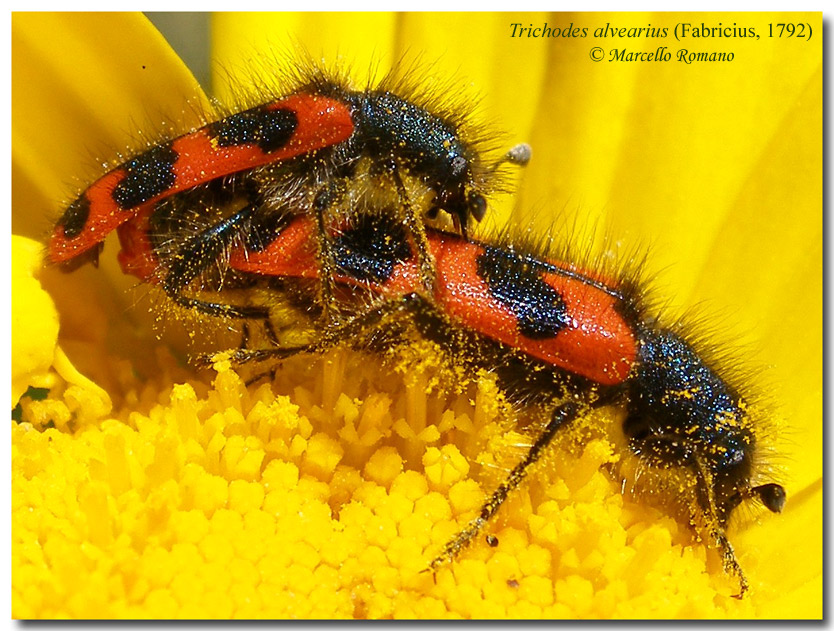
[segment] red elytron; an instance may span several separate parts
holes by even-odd
[[[429,248],[436,265],[436,286],[432,297],[434,305],[456,323],[548,363],[603,385],[621,384],[629,375],[637,357],[637,342],[633,328],[617,309],[623,297],[616,289],[604,286],[575,271],[572,266],[559,263],[528,262],[528,286],[518,285],[520,301],[537,300],[537,311],[527,317],[540,320],[551,315],[550,330],[536,336],[519,324],[519,306],[501,298],[494,281],[484,274],[484,261],[493,248],[438,231],[428,231]],[[317,278],[319,271],[315,249],[315,225],[309,219],[302,218],[291,223],[265,250],[257,252],[234,250],[228,260],[231,269],[267,276]],[[377,278],[377,292],[388,297],[402,296],[422,289],[416,259],[409,257],[392,265],[384,280]],[[336,278],[341,283],[367,284],[368,279],[360,275],[346,276],[341,269]],[[517,272],[510,282],[517,284],[521,277]],[[550,335],[554,328],[558,328],[558,334]]]
[[[82,255],[105,239],[108,234],[135,215],[144,204],[151,203],[216,179],[277,161],[285,160],[345,141],[353,134],[354,126],[348,106],[342,101],[312,94],[299,94],[236,114],[146,151],[108,173],[89,187],[67,210],[56,226],[49,247],[50,259],[57,264]]]

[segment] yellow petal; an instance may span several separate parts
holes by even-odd
[[[43,247],[40,243],[22,237],[12,236],[12,403],[15,404],[30,385],[42,385],[32,380],[42,378],[52,364],[56,346],[59,326],[57,313],[51,298],[42,288],[36,277],[42,263]]]
[[[152,135],[165,132],[159,124],[187,126],[199,120],[195,113],[207,105],[195,80],[160,35],[141,14],[109,13],[15,13],[12,18],[12,156],[15,174],[13,232],[39,238],[58,215],[61,201],[71,199],[78,191],[68,187],[82,187],[103,173],[101,165],[117,157],[117,152],[135,151],[156,140]],[[17,186],[17,177],[28,184]],[[55,42],[60,42],[60,52],[55,50]]]

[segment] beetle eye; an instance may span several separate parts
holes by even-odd
[[[487,205],[485,198],[479,194],[471,194],[469,202],[471,216],[479,223],[485,216]]]
[[[770,483],[753,488],[752,490],[760,499],[767,509],[775,513],[780,513],[784,507],[786,499],[786,493],[784,487],[778,484]]]

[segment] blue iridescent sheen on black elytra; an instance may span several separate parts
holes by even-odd
[[[163,144],[154,147],[125,163],[126,177],[116,185],[112,195],[114,201],[123,209],[131,209],[152,199],[166,192],[174,185],[176,178],[174,171],[174,166],[179,156],[168,144]]]
[[[533,339],[544,339],[555,336],[569,325],[569,316],[566,305],[559,292],[544,281],[541,274],[548,268],[533,261],[499,248],[484,246],[483,252],[477,259],[478,275],[486,281],[491,295],[515,316],[519,333]]]
[[[285,147],[292,137],[298,125],[298,117],[293,110],[269,108],[264,106],[234,114],[208,126],[209,133],[215,138],[219,146],[223,147],[245,145],[257,145],[263,152],[268,153]]]
[[[83,231],[90,213],[90,200],[83,194],[70,205],[59,220],[58,224],[63,226],[64,231],[68,238],[73,238],[79,235]]]
[[[373,215],[359,215],[352,230],[340,232],[331,242],[336,267],[340,274],[362,281],[371,281],[382,284],[389,279],[396,265],[412,257],[405,230],[402,225],[391,222],[389,218],[385,218]]]

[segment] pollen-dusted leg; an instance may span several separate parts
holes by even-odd
[[[238,306],[220,302],[208,301],[183,295],[183,291],[197,278],[220,259],[243,235],[251,236],[251,219],[261,205],[260,198],[254,198],[233,214],[219,222],[178,242],[176,247],[160,247],[156,242],[159,238],[155,231],[161,229],[153,224],[157,219],[156,215],[162,207],[158,205],[149,217],[149,224],[137,222],[126,224],[119,229],[120,238],[124,237],[123,244],[130,243],[131,247],[122,251],[128,263],[145,255],[144,250],[149,244],[159,262],[149,263],[157,268],[152,274],[165,274],[159,281],[160,286],[175,304],[187,309],[193,309],[210,316],[249,319],[268,319],[269,311],[264,307]]]
[[[739,581],[739,593],[733,597],[742,598],[748,589],[748,582],[736,558],[734,550],[725,532],[726,523],[718,514],[715,489],[716,485],[715,475],[707,463],[703,445],[690,438],[673,432],[664,434],[632,435],[631,440],[632,449],[651,464],[662,466],[677,466],[689,469],[695,477],[695,499],[701,511],[705,522],[704,526],[711,542],[717,547],[721,555],[724,569],[727,573],[735,575]],[[631,429],[635,431],[636,423]]]
[[[537,462],[558,431],[581,414],[585,407],[575,401],[568,401],[554,408],[550,420],[535,441],[521,462],[516,465],[507,477],[483,505],[478,516],[469,522],[466,527],[444,546],[443,550],[431,561],[426,571],[434,571],[445,563],[454,559],[481,531],[489,520],[493,517],[507,497],[509,493],[519,486],[526,476],[531,466]]]
[[[341,324],[326,328],[316,342],[308,345],[293,347],[281,347],[262,349],[239,349],[232,358],[238,363],[246,363],[252,361],[264,361],[272,359],[283,359],[299,353],[321,354],[346,341],[358,341],[366,339],[372,333],[402,317],[407,317],[428,309],[434,314],[435,309],[427,299],[415,292],[395,299],[385,300],[353,317]]]
[[[241,319],[264,320],[268,320],[270,314],[268,308],[257,306],[239,306],[216,302],[212,302],[191,298],[178,294],[170,296],[172,301],[182,307],[195,310],[210,316]]]
[[[176,220],[171,220],[171,213],[164,204],[157,206],[149,217],[146,234],[139,234],[138,239],[147,239],[159,261],[159,270],[165,272],[160,284],[169,296],[175,297],[195,279],[213,266],[222,274],[224,266],[220,263],[227,259],[232,247],[246,243],[255,231],[252,220],[257,214],[263,202],[259,195],[249,192],[242,201],[245,205],[220,221],[207,225],[204,229],[192,233],[192,222],[175,214]]]
[[[247,387],[267,377],[272,381],[276,373],[276,367],[274,366],[269,369],[257,374],[245,380],[244,382]],[[244,321],[242,328],[241,341],[238,348],[238,351],[246,349],[250,341],[250,330],[248,321]],[[269,319],[265,319],[263,322],[264,329],[267,336],[271,341],[277,342],[275,335],[274,329]],[[198,357],[198,364],[207,366],[213,363],[213,355]]]
[[[707,522],[706,527],[712,540],[720,551],[725,572],[735,575],[739,581],[739,593],[732,597],[739,599],[743,598],[748,589],[748,582],[740,565],[737,560],[734,549],[725,532],[725,526],[717,515],[714,487],[713,475],[709,470],[701,456],[693,455],[693,469],[697,482],[696,488],[697,500],[706,517]]]
[[[391,173],[399,193],[401,203],[398,207],[408,235],[413,243],[419,267],[422,287],[429,295],[433,295],[436,277],[435,263],[430,251],[424,223],[417,210],[410,201],[407,189],[401,177],[398,169],[394,168]]]
[[[345,194],[347,183],[347,177],[329,182],[322,190],[318,192],[313,201],[313,213],[316,223],[316,238],[318,253],[320,287],[319,288],[323,322],[328,323],[335,321],[334,304],[336,265],[334,254],[327,233],[327,222],[325,216],[326,211],[339,203]]]

